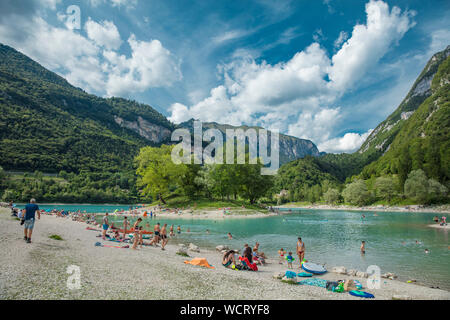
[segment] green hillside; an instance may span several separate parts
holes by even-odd
[[[385,154],[376,161],[368,165],[362,172],[362,177],[379,176],[385,174],[398,174],[402,185],[406,179],[408,173],[412,170],[422,169],[430,178],[446,183],[450,181],[450,60],[450,56],[440,64],[431,84],[431,94],[407,120],[403,124],[401,129],[395,137]]]
[[[6,169],[53,172],[65,171],[77,172],[81,170],[117,172],[131,169],[132,160],[142,146],[158,144],[163,141],[150,141],[136,132],[119,125],[116,121],[116,116],[128,121],[135,121],[140,117],[151,123],[170,130],[173,125],[163,116],[149,106],[119,98],[106,99],[97,97],[72,86],[68,82],[12,48],[0,44],[0,151],[0,166]]]

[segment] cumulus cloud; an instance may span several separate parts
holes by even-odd
[[[98,23],[89,18],[85,24],[85,28],[88,38],[94,41],[97,45],[102,46],[108,49],[113,49],[118,50],[122,42],[119,32],[117,28],[113,22],[109,21],[105,21]]]
[[[169,50],[165,49],[159,40],[154,40],[147,42],[137,40],[135,36],[131,35],[128,42],[132,51],[131,57],[127,59],[124,55],[120,55],[113,51],[107,51],[103,54],[110,65],[111,69],[107,83],[107,93],[110,95],[120,95],[128,92],[139,91],[143,91],[147,88],[154,87],[163,87],[170,86],[172,83],[181,79],[180,63],[172,55]]]
[[[359,24],[355,26],[349,39],[343,32],[336,41],[339,50],[330,58],[317,41],[294,55],[290,60],[273,65],[264,62],[258,63],[249,55],[239,55],[230,63],[218,66],[224,83],[211,90],[210,96],[190,107],[177,103],[171,106],[171,121],[178,122],[194,118],[206,121],[217,121],[235,124],[243,123],[277,129],[282,132],[311,140],[331,150],[332,142],[329,143],[334,126],[342,119],[339,107],[331,107],[344,93],[353,88],[358,82],[403,36],[414,24],[412,20],[414,13],[393,7],[391,11],[385,2],[372,0],[366,4],[366,25]],[[355,145],[349,142],[360,142],[353,133],[342,138],[342,151],[345,146],[353,149]],[[324,35],[316,34],[319,41]]]
[[[332,65],[329,71],[330,84],[339,90],[342,90],[358,81],[361,77],[383,57],[391,46],[399,41],[408,30],[416,24],[411,20],[415,14],[414,12],[406,11],[402,13],[398,7],[393,7],[390,12],[388,4],[381,1],[370,1],[366,6],[367,21],[365,25],[356,25],[353,29],[351,37],[344,43],[342,47],[332,58]]]
[[[138,0],[87,0],[92,7],[97,7],[101,4],[108,4],[114,7],[122,7],[122,6],[128,9],[135,8],[137,4]]]
[[[117,27],[110,21],[105,21],[98,23],[90,19],[85,24],[86,37],[78,31],[50,25],[38,15],[24,16],[11,15],[4,18],[0,26],[0,38],[2,42],[13,47],[34,59],[46,67],[57,72],[73,84],[91,92],[109,95],[125,95],[135,92],[141,92],[150,88],[170,86],[173,82],[181,79],[180,63],[158,40],[144,41],[137,40],[135,36],[131,35],[128,40],[131,53],[129,57],[120,54],[116,51],[122,43]]]
[[[361,134],[355,133],[346,133],[344,136],[328,140],[318,145],[319,150],[327,150],[327,152],[335,153],[352,152],[356,151],[368,137],[373,130],[371,129],[365,133]]]

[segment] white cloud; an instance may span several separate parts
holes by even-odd
[[[408,11],[403,12],[397,7],[393,7],[391,11],[386,3],[382,1],[375,1],[371,0],[366,6],[367,21],[365,25],[355,25],[350,39],[344,43],[342,47],[332,58],[332,65],[329,71],[332,86],[339,90],[344,90],[355,83],[372,67],[377,64],[380,58],[384,56],[392,45],[397,43],[410,28],[415,24],[411,19],[415,13]]]
[[[87,0],[92,7],[98,7],[100,4],[107,3],[114,7],[121,7],[123,6],[128,9],[135,8],[137,4],[138,0]]]
[[[339,35],[338,39],[335,40],[334,45],[335,48],[339,48],[348,38],[348,33],[344,31],[341,31]]]
[[[441,51],[445,49],[449,44],[450,46],[450,30],[448,29],[440,29],[432,32],[431,37],[431,42],[429,52],[429,54],[433,54],[439,51]]]
[[[61,3],[61,0],[38,0],[39,3],[46,7],[47,7],[52,10],[56,10],[56,8],[57,4]]]
[[[344,136],[328,140],[318,145],[319,150],[325,150],[330,153],[348,153],[353,152],[359,149],[362,144],[367,138],[374,129],[371,129],[365,133],[361,134],[355,133],[346,133]]]
[[[117,50],[121,46],[122,42],[119,32],[117,28],[113,22],[109,21],[105,21],[98,23],[89,18],[85,25],[85,29],[89,39],[93,40],[97,45],[102,46],[108,49],[113,49]]]
[[[171,106],[171,121],[178,122],[194,118],[206,121],[217,121],[225,123],[259,125],[269,128],[275,128],[282,132],[310,139],[320,145],[330,140],[333,129],[342,120],[341,109],[330,107],[346,92],[354,87],[361,79],[414,24],[411,19],[413,14],[407,11],[402,13],[396,6],[391,11],[386,3],[372,0],[366,4],[367,21],[365,25],[355,25],[350,39],[345,39],[345,33],[341,33],[337,41],[343,46],[330,59],[325,50],[316,42],[294,55],[290,60],[273,65],[264,62],[258,63],[249,55],[241,54],[236,56],[231,63],[219,66],[219,70],[223,78],[223,84],[211,90],[210,96],[189,107],[178,103]],[[359,142],[352,133],[343,139],[341,150],[352,147],[350,141]]]
[[[173,57],[169,50],[165,49],[159,40],[154,40],[147,42],[137,40],[133,34],[128,40],[132,53],[130,59],[113,51],[106,51],[104,55],[107,60],[111,65],[112,69],[107,82],[107,91],[108,95],[119,95],[131,92],[139,92],[151,87],[165,87],[169,86],[174,82],[182,79],[180,68],[180,62]]]
[[[181,79],[180,62],[156,39],[148,42],[137,40],[133,34],[128,40],[131,53],[129,58],[114,51],[120,46],[120,36],[114,24],[106,21],[100,24],[89,19],[85,25],[88,36],[87,38],[77,31],[52,26],[36,14],[33,18],[13,16],[8,17],[0,25],[0,38],[2,42],[13,47],[34,59],[46,67],[57,72],[74,85],[91,92],[110,95],[125,95],[135,92],[141,92],[150,88],[170,86],[173,82]]]

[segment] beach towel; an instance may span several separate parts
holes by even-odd
[[[242,263],[248,267],[253,271],[258,271],[258,268],[256,264],[254,263],[250,263],[247,257],[245,257],[245,258],[241,256],[240,258],[239,256],[239,259]]]
[[[209,265],[209,264],[206,259],[207,258],[195,258],[190,261],[187,260],[183,262],[186,264],[188,264],[205,267],[213,269],[216,269],[213,266]]]
[[[308,285],[321,287],[326,288],[327,280],[316,278],[312,278],[310,279],[306,279],[298,282],[299,285]]]

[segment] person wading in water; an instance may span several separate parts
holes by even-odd
[[[300,267],[302,266],[303,258],[304,260],[305,250],[305,245],[301,238],[302,237],[298,237],[297,246],[296,250],[299,258]]]

